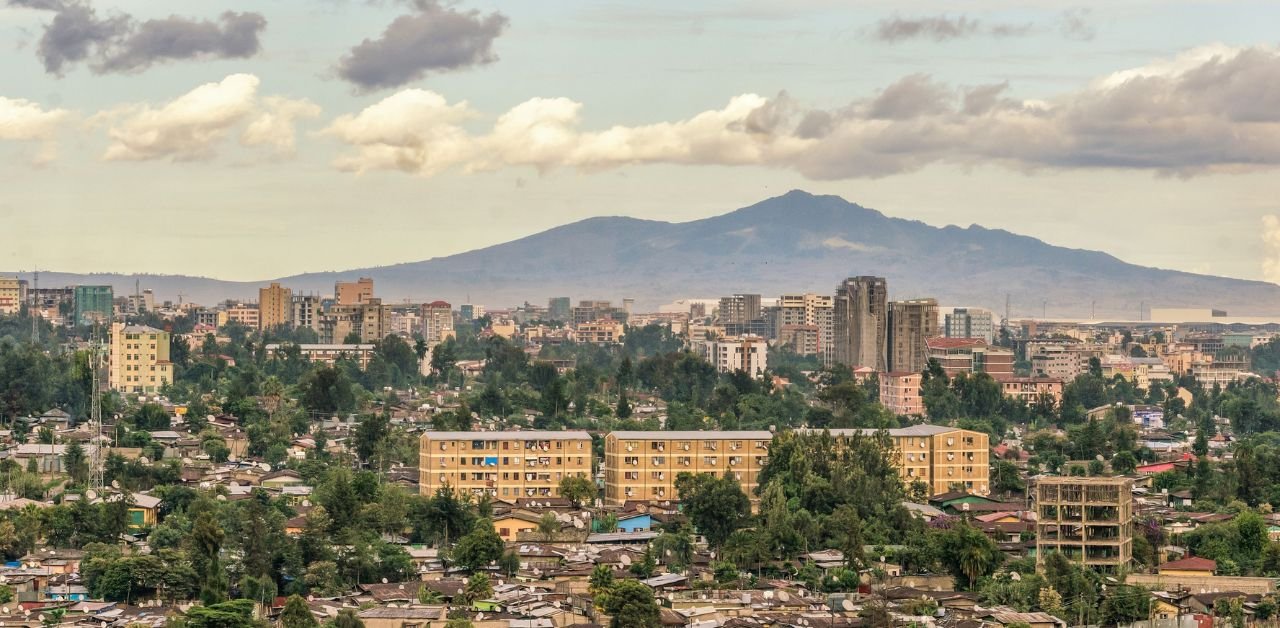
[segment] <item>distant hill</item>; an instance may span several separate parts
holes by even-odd
[[[893,218],[835,197],[793,191],[729,213],[693,222],[671,223],[622,217],[590,218],[517,240],[451,256],[389,266],[297,275],[275,279],[297,290],[331,294],[335,280],[374,277],[377,294],[387,299],[444,299],[459,305],[470,295],[473,301],[495,307],[529,302],[545,305],[549,296],[569,296],[575,300],[635,298],[640,309],[686,297],[713,297],[736,292],[756,292],[766,296],[805,291],[830,293],[844,276],[866,274],[886,276],[892,298],[937,297],[942,304],[984,306],[1003,312],[1007,293],[1015,316],[1040,315],[1044,299],[1050,316],[1088,316],[1093,301],[1099,316],[1135,318],[1142,303],[1149,307],[1217,307],[1237,316],[1280,313],[1280,285],[1151,268],[1126,263],[1106,253],[1053,246],[1035,238],[977,226],[936,228],[917,221]],[[168,300],[183,292],[187,301],[211,304],[226,298],[256,298],[256,289],[267,281],[247,283],[178,276],[140,275],[141,285]],[[41,284],[112,283],[118,291],[132,292],[136,276],[41,273]]]

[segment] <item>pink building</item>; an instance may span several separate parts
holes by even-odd
[[[920,391],[922,380],[922,374],[918,372],[888,372],[879,374],[880,403],[888,409],[898,415],[925,415],[925,409]]]

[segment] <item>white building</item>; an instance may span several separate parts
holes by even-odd
[[[767,359],[768,347],[767,342],[763,337],[752,335],[726,337],[705,341],[702,345],[704,357],[715,366],[719,372],[744,371],[754,378],[762,378],[767,367]]]

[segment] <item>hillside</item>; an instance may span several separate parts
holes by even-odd
[[[1037,239],[977,226],[936,228],[916,221],[893,218],[835,197],[794,191],[726,214],[681,224],[616,217],[591,218],[502,244],[450,256],[390,266],[300,275],[276,279],[297,290],[331,293],[334,280],[368,276],[375,278],[378,294],[389,300],[442,298],[457,304],[467,299],[497,307],[525,302],[544,304],[549,296],[610,299],[635,298],[639,307],[648,308],[683,297],[711,297],[745,291],[771,296],[787,292],[832,292],[840,278],[861,273],[887,276],[892,298],[936,297],[944,304],[985,306],[1002,311],[1008,292],[1014,316],[1040,314],[1043,299],[1051,316],[1087,316],[1094,301],[1099,316],[1134,318],[1143,302],[1149,307],[1217,307],[1238,315],[1280,312],[1280,285],[1144,267],[1126,263],[1105,253],[1053,246]],[[187,293],[186,299],[208,304],[227,297],[254,298],[258,284],[172,276],[141,276],[142,284],[164,299]],[[132,292],[134,276],[41,273],[41,285],[105,281]]]

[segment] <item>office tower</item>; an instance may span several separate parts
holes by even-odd
[[[858,276],[848,278],[838,286],[833,303],[833,341],[831,361],[855,368],[867,367],[882,371],[887,371],[887,282],[883,277]]]
[[[112,285],[81,285],[74,288],[75,325],[87,326],[96,323],[108,323],[113,319],[114,298]]]
[[[938,336],[938,320],[937,303],[935,299],[929,298],[903,301],[894,301],[889,304],[888,347],[888,370],[895,372],[922,372],[928,363],[928,349],[926,345],[926,339]]]
[[[991,345],[995,340],[995,327],[993,313],[986,309],[962,307],[955,308],[944,316],[943,335],[949,338],[981,338]]]
[[[745,324],[760,319],[762,314],[761,295],[757,294],[738,294],[732,296],[722,297],[719,304],[718,321],[721,325],[730,324]]]

